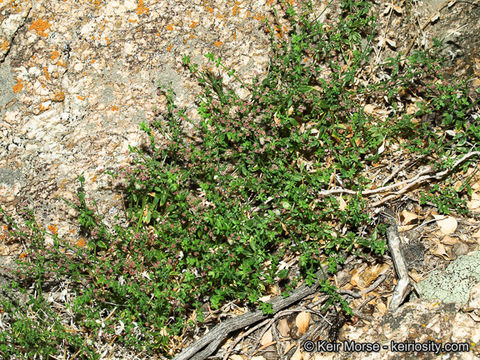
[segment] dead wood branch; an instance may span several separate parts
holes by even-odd
[[[410,281],[407,268],[401,249],[401,241],[398,232],[395,216],[392,210],[386,208],[384,215],[386,222],[390,225],[387,230],[387,235],[388,245],[392,258],[396,272],[398,277],[398,281],[391,299],[389,307],[389,312],[394,312],[397,310],[411,290]]]
[[[266,315],[260,310],[249,312],[234,318],[229,319],[217,325],[209,332],[199,339],[199,340],[176,356],[173,360],[203,360],[210,356],[228,336],[232,332],[245,328],[260,321],[262,321],[272,316],[268,314]],[[317,281],[310,287],[304,284],[294,290],[290,296],[286,298],[279,296],[267,302],[272,305],[274,314],[316,292],[320,285],[320,281],[324,279],[325,270],[322,269],[316,273]]]
[[[361,195],[371,195],[393,190],[399,187],[403,186],[399,191],[373,204],[372,207],[378,206],[384,203],[389,199],[403,194],[413,187],[418,185],[428,180],[439,180],[452,171],[459,165],[468,159],[472,157],[480,155],[480,151],[475,151],[466,154],[456,161],[451,168],[445,170],[432,175],[426,175],[433,172],[433,168],[429,167],[421,171],[414,177],[391,185],[369,190],[364,190]],[[359,193],[355,191],[346,189],[333,189],[320,192],[318,195],[323,197],[335,194],[340,194],[345,193],[354,195]]]

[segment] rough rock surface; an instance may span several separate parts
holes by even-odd
[[[200,91],[195,81],[181,65],[183,54],[190,54],[193,61],[202,64],[206,62],[203,54],[212,51],[246,78],[264,71],[268,58],[268,37],[262,29],[262,21],[271,6],[264,1],[238,5],[234,2],[214,1],[100,1],[4,1],[0,3],[1,33],[0,78],[0,203],[10,213],[15,214],[24,204],[33,207],[39,223],[65,237],[76,238],[77,229],[67,206],[59,197],[72,200],[79,184],[76,178],[85,171],[86,189],[100,204],[99,211],[110,219],[121,210],[119,198],[115,197],[109,186],[109,177],[104,171],[129,164],[128,145],[139,146],[143,134],[139,129],[139,122],[152,120],[155,109],[163,104],[158,88],[172,86],[179,105],[187,107],[194,117],[194,96]]]
[[[384,345],[388,347],[377,352],[366,352],[352,353],[348,354],[349,359],[460,359],[480,359],[479,347],[474,345],[480,343],[480,328],[477,321],[468,313],[460,311],[460,307],[453,304],[444,304],[436,302],[424,302],[417,299],[406,304],[394,313],[377,320],[368,326],[368,329],[362,328],[353,328],[346,326],[343,330],[345,336],[344,340],[354,341],[360,344],[371,343],[378,343],[380,347]],[[442,352],[436,353],[432,351],[416,352],[408,351],[402,352],[400,347],[392,342],[398,343],[425,344],[432,342],[445,346],[449,343],[464,343],[468,345],[470,351],[449,352]],[[344,359],[347,354],[343,352],[342,354],[336,354],[330,358]]]

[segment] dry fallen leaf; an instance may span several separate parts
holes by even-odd
[[[441,242],[446,245],[453,245],[459,242],[460,241],[456,238],[452,237],[448,235],[445,235],[441,241]]]
[[[9,254],[10,252],[9,248],[6,246],[2,244],[0,244],[0,256],[5,256]]]
[[[339,208],[342,212],[343,211],[346,209],[347,205],[347,204],[343,198],[342,196],[338,196],[337,199],[339,203]]]
[[[437,256],[441,257],[446,260],[450,260],[450,258],[447,253],[446,248],[443,244],[439,243],[436,247],[434,251],[432,251],[432,254]]]
[[[418,273],[414,268],[413,270],[409,272],[410,277],[417,283],[423,280],[423,276]]]
[[[271,327],[269,330],[264,333],[260,341],[260,344],[263,346],[272,342],[273,338]]]
[[[260,298],[259,297],[259,301],[264,302],[270,301],[269,300],[273,297],[270,295],[266,295],[264,296]]]
[[[354,286],[356,286],[360,288],[361,289],[365,288],[363,285],[363,280],[360,279],[360,274],[358,270],[357,269],[353,269],[351,272],[352,278],[351,276],[350,283]]]
[[[377,152],[378,154],[382,154],[384,152],[385,148],[385,141],[383,141]]]
[[[411,224],[418,219],[418,215],[412,212],[405,210],[400,214],[403,219],[403,225],[407,225]]]
[[[276,112],[274,115],[274,120],[275,124],[279,125],[281,122],[279,118],[278,120],[277,114]]]
[[[436,215],[434,216],[435,218],[438,226],[440,230],[444,235],[448,235],[454,233],[456,229],[458,224],[456,219],[450,216],[449,217],[445,217],[440,215]]]
[[[368,104],[364,106],[364,112],[369,115],[373,115],[375,108],[375,106],[371,104]]]
[[[376,308],[381,315],[386,315],[388,312],[388,310],[386,306],[382,301],[378,301],[376,305]]]
[[[412,115],[413,115],[419,111],[420,109],[416,104],[416,103],[411,104],[407,105],[406,110],[407,114]]]
[[[301,312],[297,315],[296,320],[296,325],[298,328],[301,335],[305,334],[309,326],[311,318],[311,314],[308,312]]]
[[[277,329],[282,337],[289,337],[290,329],[288,322],[286,318],[282,318],[277,324]]]

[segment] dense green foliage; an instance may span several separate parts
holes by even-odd
[[[299,15],[290,8],[287,12],[292,29],[288,36],[276,38],[274,26],[269,26],[272,37],[272,57],[267,75],[246,85],[212,53],[206,56],[215,67],[225,70],[252,93],[250,99],[241,99],[212,72],[202,70],[185,55],[184,63],[205,87],[198,104],[201,120],[196,126],[196,137],[203,141],[190,141],[184,126],[189,120],[185,111],[174,106],[174,94],[167,90],[168,109],[149,124],[142,123],[141,128],[152,138],[149,149],[130,148],[137,154],[135,164],[110,175],[122,179],[128,224],[109,230],[87,200],[82,176],[76,202],[69,204],[79,211],[79,223],[88,235],[88,243],[84,248],[69,244],[56,237],[53,247],[45,246],[45,230],[40,229],[30,213],[27,232],[23,232],[4,214],[11,227],[10,236],[22,237],[29,251],[18,264],[19,282],[12,287],[24,292],[34,286],[25,305],[13,300],[2,299],[3,312],[8,313],[11,330],[0,332],[0,354],[6,358],[17,356],[32,358],[34,353],[47,356],[65,348],[85,359],[99,358],[91,342],[100,332],[138,350],[167,352],[172,336],[181,334],[191,320],[203,321],[201,306],[206,302],[215,309],[232,300],[271,310],[258,300],[283,278],[288,293],[301,279],[311,283],[320,264],[327,264],[332,275],[349,255],[367,256],[384,255],[385,245],[381,230],[370,219],[362,193],[371,184],[364,171],[389,155],[388,145],[397,144],[424,164],[434,164],[441,169],[451,167],[456,156],[479,146],[480,127],[469,120],[473,104],[467,93],[467,84],[444,80],[438,46],[427,52],[416,52],[402,63],[400,57],[381,65],[390,77],[378,83],[365,85],[354,81],[370,62],[376,22],[366,1],[342,1],[342,18],[335,27],[328,27],[309,16],[311,8]],[[51,284],[66,282],[75,295],[67,306],[78,329],[67,328],[45,297]],[[438,201],[440,211],[447,212],[459,205],[468,189],[459,191],[437,187],[424,196],[424,201]],[[367,99],[387,102],[395,110],[383,123],[363,111]],[[416,114],[406,114],[399,94],[411,91],[424,100]],[[354,196],[317,196],[333,182],[358,193]],[[298,271],[279,270],[282,259],[298,256]],[[324,281],[321,286],[334,303],[342,302],[331,283]],[[157,144],[157,134],[162,134],[165,140]]]

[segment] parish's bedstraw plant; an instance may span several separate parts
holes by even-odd
[[[202,305],[207,303],[214,309],[231,300],[272,311],[258,299],[270,292],[280,279],[291,290],[299,280],[312,281],[321,264],[327,264],[333,274],[348,255],[371,256],[385,251],[382,231],[371,223],[361,192],[370,185],[364,169],[381,161],[390,151],[378,152],[380,145],[396,143],[426,163],[436,160],[428,155],[435,151],[439,159],[448,159],[479,145],[479,126],[468,117],[473,104],[466,94],[464,83],[444,82],[437,51],[416,52],[401,67],[401,59],[390,59],[383,67],[390,75],[387,81],[366,86],[357,84],[355,78],[369,62],[375,30],[375,21],[367,1],[342,1],[342,15],[337,24],[325,25],[310,17],[311,6],[298,15],[290,6],[286,12],[291,23],[291,33],[278,39],[273,26],[266,25],[272,35],[272,57],[267,76],[242,86],[251,90],[251,98],[244,100],[222,85],[222,78],[212,72],[202,71],[185,56],[184,63],[205,87],[199,99],[200,122],[196,126],[200,144],[187,141],[183,124],[189,120],[184,111],[174,106],[174,94],[167,90],[168,109],[150,124],[142,123],[141,129],[151,135],[149,151],[131,148],[138,156],[133,166],[111,174],[122,179],[129,222],[127,226],[115,225],[113,231],[108,230],[86,199],[81,176],[77,202],[70,204],[80,212],[79,221],[88,236],[87,247],[70,245],[56,236],[53,247],[45,246],[45,231],[38,228],[32,216],[28,223],[31,232],[22,232],[5,216],[13,230],[9,233],[25,242],[28,252],[18,264],[18,279],[14,289],[34,289],[27,304],[12,300],[2,300],[4,321],[9,325],[0,333],[0,355],[6,358],[44,356],[66,349],[80,359],[98,359],[94,346],[95,340],[114,341],[139,349],[169,354],[177,336],[184,333],[193,322],[203,320]],[[383,123],[366,114],[361,99],[386,101],[396,111]],[[50,288],[64,282],[75,296],[63,302],[67,310],[60,314],[45,297]],[[401,94],[407,91],[418,92],[425,100],[417,114],[407,114],[401,104]],[[358,196],[318,198],[318,193],[333,183],[358,192]],[[466,189],[442,202],[444,213],[451,206],[457,206]],[[298,257],[298,268],[279,270],[279,263],[286,258]],[[322,288],[336,304],[341,300],[332,285],[326,280]],[[225,68],[220,59],[208,53],[207,58],[219,69],[236,76],[233,70]],[[455,131],[446,142],[445,130]],[[154,139],[162,133],[165,140],[159,143]],[[431,193],[446,191],[439,187],[431,189]],[[447,160],[439,166],[450,166]]]

